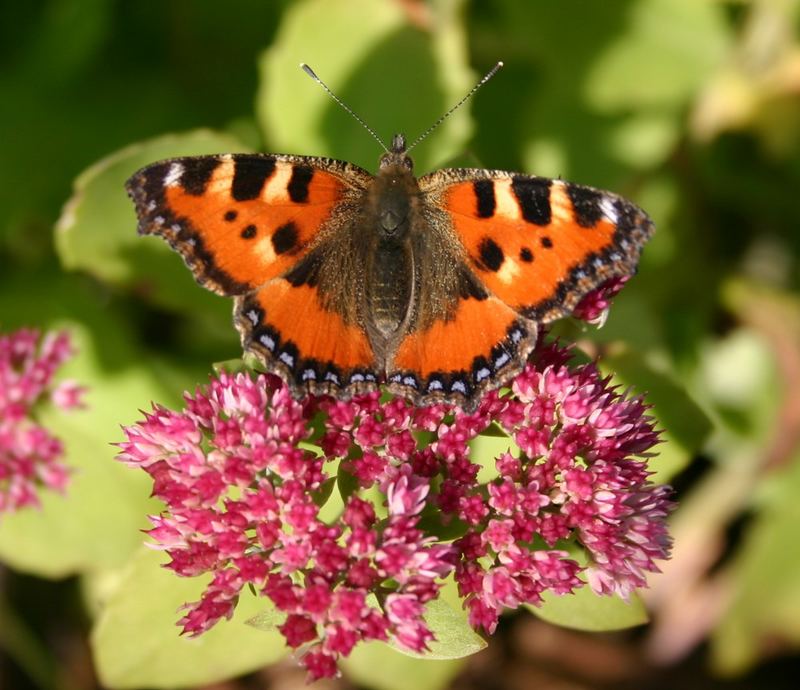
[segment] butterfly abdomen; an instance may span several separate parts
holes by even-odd
[[[377,336],[385,340],[391,339],[407,322],[413,295],[413,259],[407,243],[383,240],[377,243],[367,279],[368,293],[367,297],[369,318]]]

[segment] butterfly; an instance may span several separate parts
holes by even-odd
[[[136,172],[125,185],[137,211],[140,234],[161,236],[179,252],[199,283],[216,293],[234,298],[234,321],[245,351],[255,354],[265,369],[283,378],[296,396],[329,395],[344,399],[376,389],[380,384],[420,406],[445,401],[473,410],[483,393],[506,383],[522,369],[544,325],[570,314],[583,296],[612,278],[634,274],[642,247],[655,230],[644,210],[612,193],[555,179],[487,169],[444,169],[416,178],[404,135],[397,134],[381,159],[376,176],[348,162],[319,157],[266,154],[229,154],[176,158],[154,163]]]

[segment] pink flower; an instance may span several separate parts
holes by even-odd
[[[668,488],[651,484],[643,458],[659,439],[642,399],[622,396],[592,365],[569,367],[570,352],[555,344],[541,345],[511,385],[511,394],[488,393],[473,414],[445,404],[417,409],[399,398],[381,402],[378,392],[343,401],[314,397],[300,404],[277,377],[222,374],[185,399],[185,408],[177,413],[158,406],[139,423],[125,429],[127,440],[120,444],[119,460],[146,470],[154,479],[154,494],[166,504],[162,515],[152,516],[151,536],[170,556],[169,568],[182,575],[213,575],[201,599],[188,605],[180,622],[186,634],[200,634],[233,612],[243,588],[250,586],[286,616],[279,629],[313,679],[335,675],[338,661],[362,641],[390,639],[415,652],[424,652],[435,638],[424,617],[426,603],[438,597],[443,582],[453,574],[473,626],[492,633],[502,610],[541,602],[544,591],[567,594],[587,583],[598,593],[628,596],[670,551],[665,519],[671,507]],[[522,451],[502,453],[495,461],[499,477],[481,485],[470,441],[490,428],[501,427]],[[320,518],[319,499],[333,461],[339,461],[344,512],[330,524]],[[558,545],[565,539],[584,548],[589,564],[585,569]]]
[[[0,513],[39,504],[38,491],[43,488],[63,491],[68,483],[69,471],[62,462],[63,450],[61,442],[37,422],[37,410],[42,405],[50,403],[63,410],[81,407],[84,388],[71,381],[65,381],[53,388],[53,378],[60,366],[74,354],[67,332],[49,332],[42,338],[37,330],[22,329],[7,335],[0,335]]]
[[[611,299],[619,293],[629,279],[629,275],[610,279],[598,288],[585,295],[573,312],[573,316],[594,325],[602,326],[606,321],[611,304]]]

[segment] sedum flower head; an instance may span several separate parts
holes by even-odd
[[[61,442],[35,420],[37,408],[49,402],[64,411],[82,406],[81,397],[84,389],[72,381],[64,381],[54,387],[53,379],[60,366],[74,354],[67,332],[50,332],[43,336],[36,330],[22,329],[8,334],[0,334],[0,513],[13,511],[27,506],[39,504],[38,492],[43,488],[63,491],[68,482],[69,472],[62,462],[63,450]]]
[[[628,596],[670,551],[665,519],[671,507],[668,488],[650,483],[644,459],[659,438],[643,400],[621,394],[591,365],[570,367],[568,350],[552,343],[541,346],[507,390],[489,392],[472,414],[446,404],[415,408],[403,399],[382,400],[376,392],[345,401],[319,397],[297,402],[277,377],[222,373],[185,398],[185,408],[176,412],[157,405],[141,422],[126,428],[118,459],[148,471],[165,511],[152,518],[151,538],[171,557],[167,566],[183,577],[211,573],[212,579],[200,600],[187,605],[180,623],[185,633],[196,635],[232,614],[243,587],[252,587],[284,615],[279,630],[314,679],[336,675],[337,661],[362,640],[391,640],[408,649],[423,653],[435,638],[424,618],[425,604],[437,597],[444,580],[453,575],[473,626],[492,633],[502,610],[540,602],[546,590],[563,595],[587,584],[597,593]],[[509,436],[508,451],[493,459],[475,457],[471,442],[482,433],[499,429]],[[344,508],[336,520],[322,520],[319,507],[333,488],[333,462],[338,462],[338,488]],[[496,477],[487,483],[478,482],[479,463],[495,465]],[[582,565],[573,555],[579,546],[585,553]]]

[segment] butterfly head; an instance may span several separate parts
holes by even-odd
[[[391,148],[380,158],[380,168],[372,193],[373,202],[378,221],[378,227],[383,241],[402,241],[406,236],[409,229],[409,217],[411,206],[411,200],[418,192],[417,184],[412,174],[413,164],[407,153],[405,135],[397,134],[393,137]]]
[[[410,172],[414,169],[412,160],[407,153],[407,145],[405,136],[402,134],[395,134],[392,140],[391,147],[386,153],[381,156],[380,163],[380,168],[381,172],[400,171]]]

